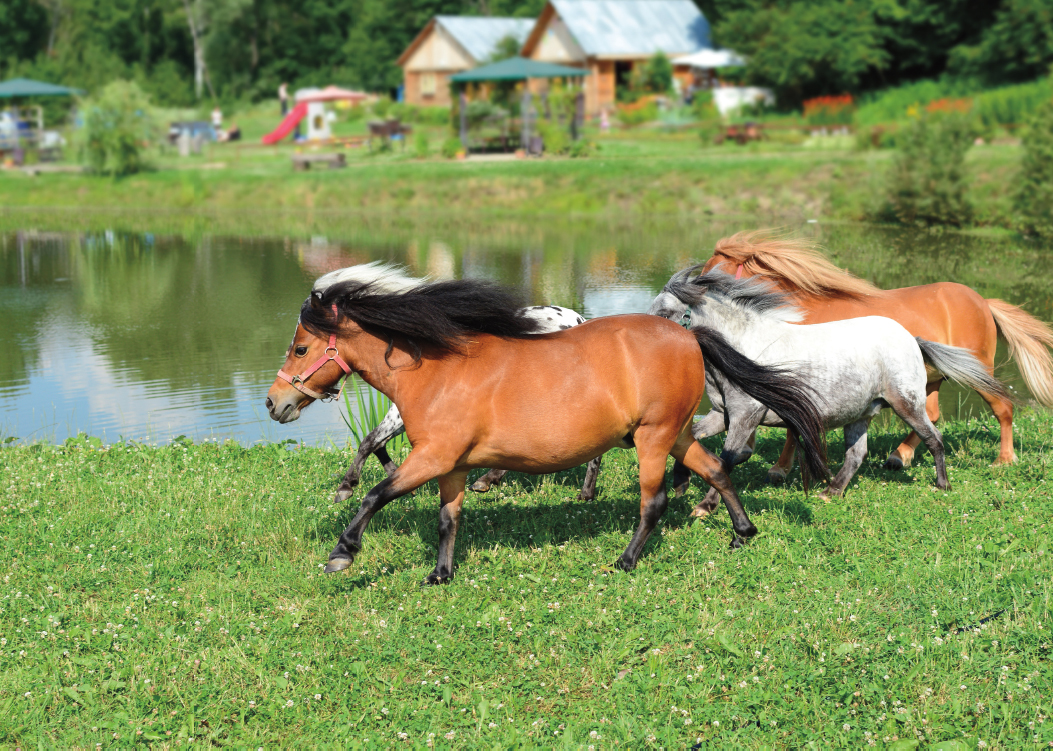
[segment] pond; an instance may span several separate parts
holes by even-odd
[[[62,441],[81,432],[112,442],[121,439],[163,443],[181,435],[197,440],[230,438],[246,444],[290,439],[316,445],[346,446],[349,436],[340,404],[315,405],[297,422],[283,427],[269,420],[262,403],[293,332],[299,307],[316,277],[333,269],[379,259],[405,264],[416,274],[494,279],[519,289],[532,302],[572,307],[588,317],[643,311],[673,271],[708,257],[716,239],[751,225],[653,220],[617,222],[423,217],[380,222],[358,217],[332,231],[269,238],[159,231],[121,231],[118,218],[112,230],[53,232],[26,229],[0,232],[0,439]],[[886,288],[950,280],[966,283],[985,295],[1024,305],[1042,320],[1053,320],[1052,256],[1019,240],[869,227],[809,224],[798,229],[819,239],[835,263]],[[945,417],[983,414],[987,408],[974,395],[947,388],[942,391]],[[1002,377],[1017,378],[1011,364],[1000,369]]]

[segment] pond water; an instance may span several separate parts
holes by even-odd
[[[588,317],[643,311],[673,271],[709,257],[715,240],[749,225],[654,220],[628,222],[474,221],[424,218],[374,223],[364,218],[329,234],[266,238],[211,235],[197,230],[189,235],[110,230],[54,233],[27,229],[0,233],[0,439],[61,441],[82,431],[112,443],[120,438],[163,443],[175,437],[234,439],[245,444],[291,439],[317,445],[346,445],[349,435],[338,404],[313,405],[298,422],[283,426],[270,421],[262,404],[292,334],[299,307],[317,276],[333,269],[379,259],[403,263],[417,274],[494,279],[520,289],[530,301],[572,307]],[[1045,321],[1053,320],[1051,254],[1021,241],[854,226],[812,225],[799,229],[816,236],[836,263],[886,288],[947,280],[967,283],[983,294],[1023,305]],[[986,408],[974,395],[944,389],[944,415],[982,414]],[[1011,365],[999,373],[1015,379]]]

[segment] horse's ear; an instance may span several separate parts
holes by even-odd
[[[321,301],[322,293],[319,291],[312,291],[312,292],[308,299],[311,307],[316,309],[321,307]]]

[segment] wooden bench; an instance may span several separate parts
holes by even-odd
[[[344,153],[309,153],[307,154],[296,154],[292,155],[292,163],[295,171],[307,171],[313,163],[322,163],[327,164],[330,169],[337,169],[347,167]]]

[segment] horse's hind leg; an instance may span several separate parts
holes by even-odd
[[[945,464],[945,455],[942,436],[930,420],[925,410],[918,406],[912,405],[904,399],[889,399],[889,404],[898,416],[906,422],[917,433],[933,455],[936,472],[936,484],[939,489],[948,490],[949,484]]]
[[[917,447],[923,441],[916,431],[912,431],[897,448],[892,451],[882,468],[890,470],[900,470],[910,467]],[[939,389],[943,381],[938,380],[926,384],[926,395],[925,409],[930,423],[935,423],[940,418]]]
[[[640,522],[628,546],[616,563],[623,571],[630,571],[636,566],[645,544],[667,507],[668,500],[665,488],[665,470],[667,451],[656,447],[654,440],[647,440],[645,429],[641,427],[634,436],[639,462],[639,474],[641,493]]]
[[[1000,427],[1000,452],[992,466],[1015,463],[1016,459],[1013,443],[1013,404],[994,395],[978,392],[988,403],[998,420]]]
[[[681,461],[690,469],[717,490],[723,499],[731,519],[735,537],[732,542],[732,547],[741,547],[745,539],[755,535],[758,531],[747,516],[726,472],[722,463],[717,457],[688,435],[684,435],[677,443],[671,452],[673,456]]]
[[[827,499],[842,495],[846,487],[855,475],[868,453],[867,432],[870,420],[864,419],[849,424],[844,427],[844,435],[846,451],[845,461],[841,469],[825,490],[819,494],[819,498]]]
[[[453,557],[456,537],[465,491],[466,472],[453,472],[439,478],[439,485],[441,506],[439,516],[439,542],[437,562],[435,569],[427,575],[422,584],[427,585],[449,583],[454,577]]]
[[[766,410],[762,410],[752,416],[757,419],[736,419],[732,420],[720,459],[726,473],[730,474],[733,467],[747,460],[752,456],[756,437],[756,426]],[[710,487],[702,501],[697,504],[691,515],[698,518],[704,517],[715,511],[720,499],[720,494],[716,488]]]
[[[714,409],[702,417],[694,420],[691,431],[696,440],[700,441],[704,438],[716,435],[723,432],[727,429],[726,414]],[[674,497],[679,498],[686,493],[690,485],[691,471],[677,459],[674,463],[672,478]],[[755,441],[755,432],[749,443],[752,452]]]
[[[507,472],[507,470],[495,469],[491,469],[474,482],[470,489],[474,492],[486,492],[501,481]]]
[[[389,477],[393,474],[397,467],[386,452],[385,444],[405,430],[404,424],[396,407],[393,404],[381,422],[362,442],[334,497],[334,503],[340,503],[351,497],[360,480],[361,470],[370,453],[375,454]]]
[[[796,454],[796,444],[789,430],[787,431],[785,444],[777,461],[768,471],[767,478],[769,483],[777,484],[784,482],[787,477],[792,470]]]

